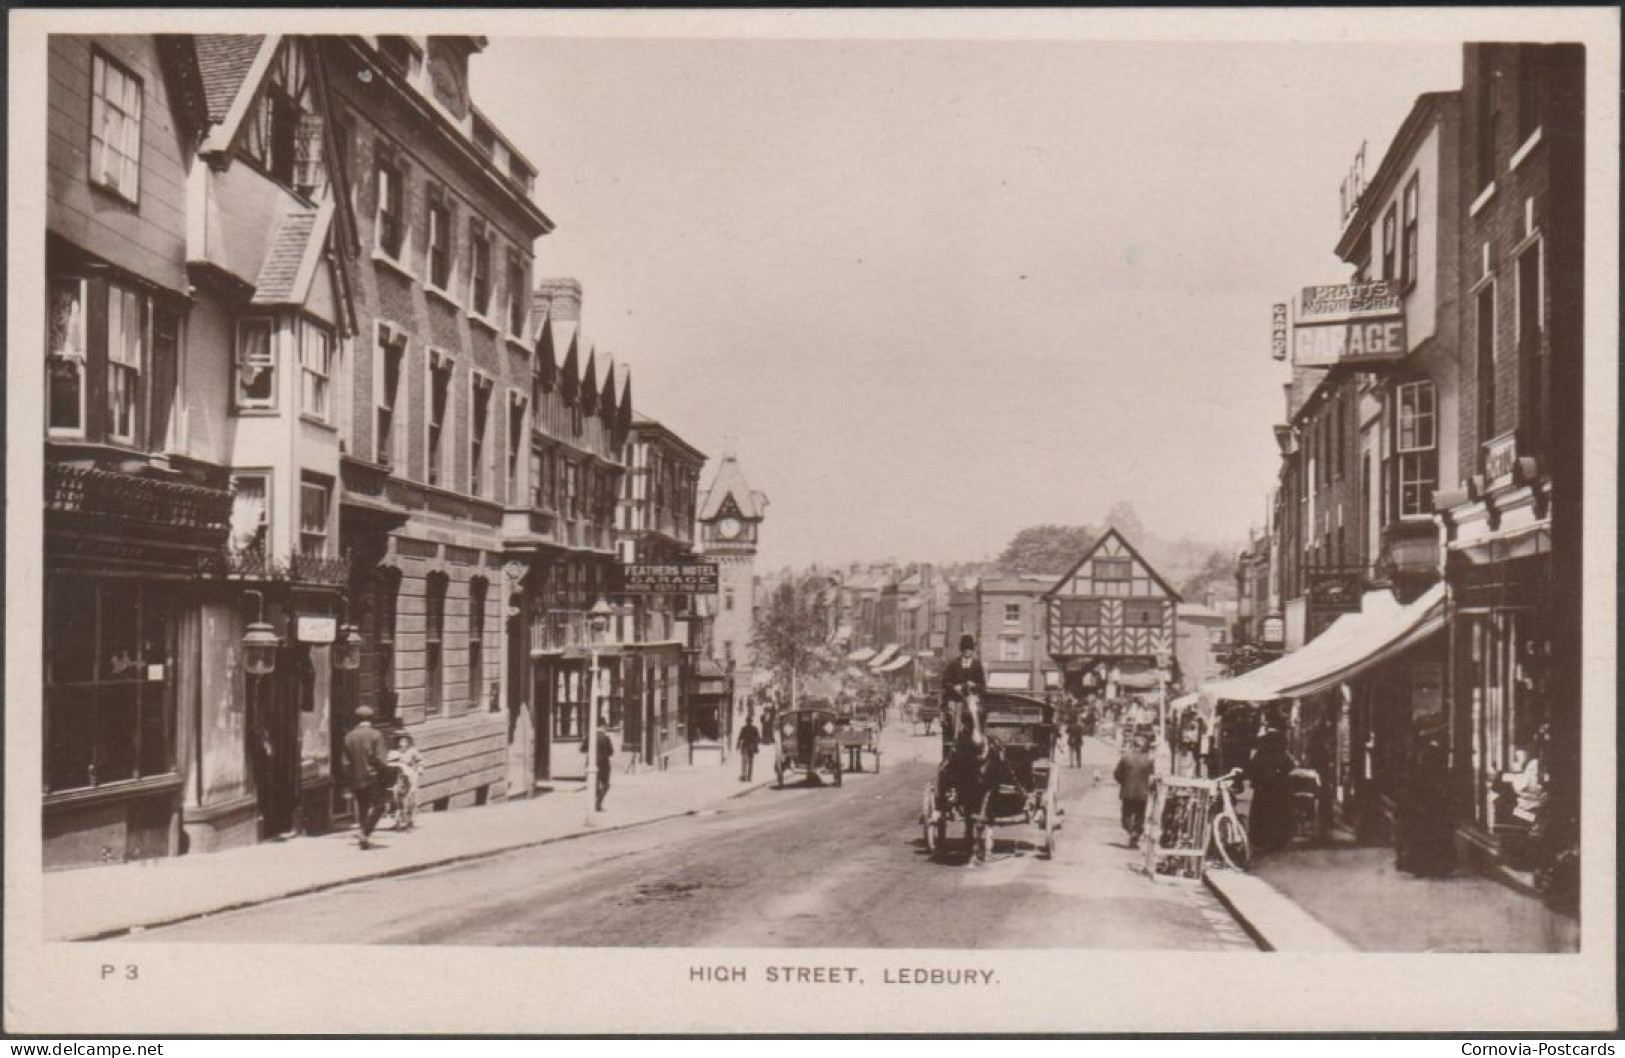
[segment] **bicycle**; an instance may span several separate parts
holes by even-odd
[[[1219,797],[1218,807],[1210,819],[1211,842],[1216,847],[1221,859],[1234,870],[1246,871],[1250,865],[1250,845],[1245,824],[1236,810],[1234,795],[1243,774],[1242,768],[1235,768],[1213,782]]]

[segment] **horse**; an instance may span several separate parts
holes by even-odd
[[[955,724],[954,736],[948,755],[939,767],[937,788],[949,803],[958,803],[965,820],[965,838],[973,859],[983,861],[990,843],[983,840],[988,828],[989,801],[998,784],[997,777],[1003,762],[1002,751],[997,742],[988,737],[985,729],[984,714],[979,697],[972,692],[966,694]]]

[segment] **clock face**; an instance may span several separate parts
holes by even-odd
[[[722,538],[731,540],[737,538],[741,533],[743,528],[742,523],[737,519],[730,516],[721,520],[718,524],[718,533]]]

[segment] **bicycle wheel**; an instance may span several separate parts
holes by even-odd
[[[1223,860],[1233,869],[1246,872],[1250,864],[1250,846],[1245,829],[1233,815],[1221,814],[1214,820],[1214,839]]]

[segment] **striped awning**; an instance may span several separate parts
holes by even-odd
[[[867,663],[872,668],[878,669],[887,664],[896,656],[900,648],[899,644],[893,643],[888,645]]]

